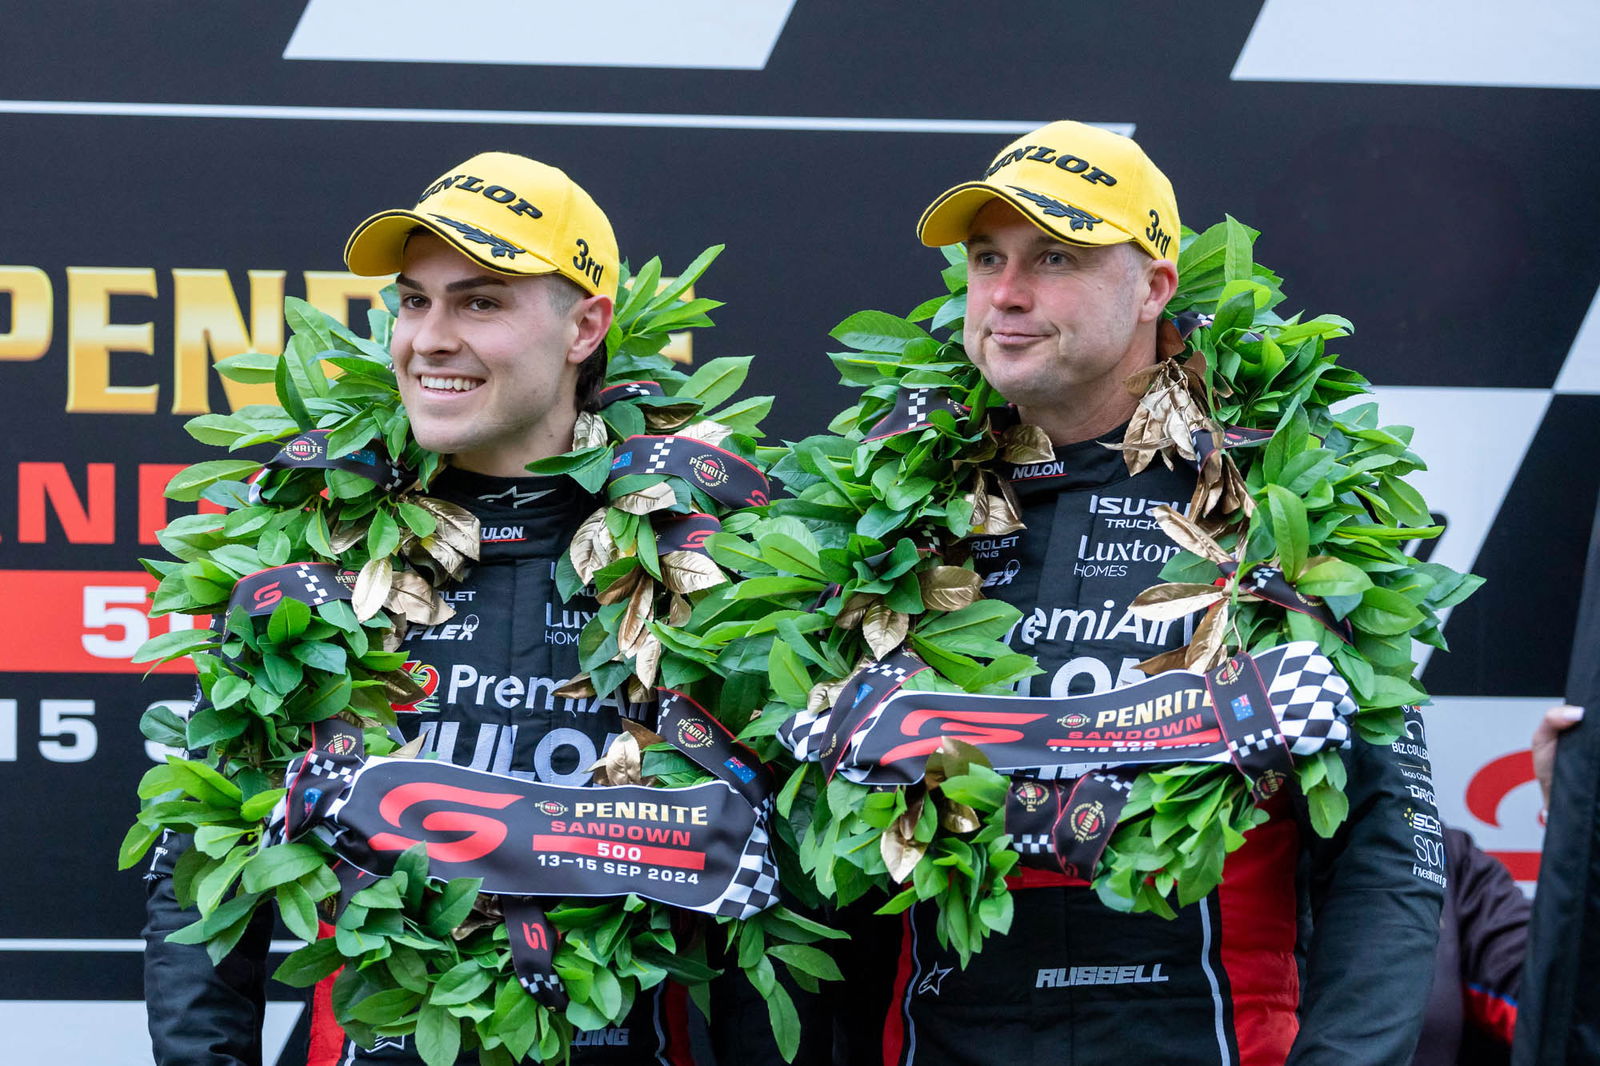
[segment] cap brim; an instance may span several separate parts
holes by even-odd
[[[351,272],[361,276],[379,276],[399,272],[402,266],[406,241],[419,226],[436,235],[466,256],[497,273],[526,276],[556,273],[559,267],[539,255],[479,230],[486,239],[474,240],[426,215],[408,210],[396,209],[375,214],[357,226],[345,245],[344,259]]]
[[[1130,242],[1135,237],[1112,223],[1098,219],[1093,225],[1072,229],[1071,218],[1050,216],[1042,206],[1016,194],[1008,188],[983,182],[969,182],[954,187],[941,194],[925,211],[917,226],[919,240],[926,246],[939,247],[967,241],[974,218],[986,204],[995,199],[1004,200],[1042,230],[1065,242],[1089,246],[1102,246]]]

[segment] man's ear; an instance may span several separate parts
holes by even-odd
[[[576,302],[571,312],[577,330],[566,356],[568,362],[575,365],[581,364],[603,344],[614,317],[614,306],[611,297],[604,295],[590,295]]]
[[[1140,321],[1147,322],[1157,320],[1175,293],[1178,281],[1177,269],[1171,261],[1162,259],[1147,262],[1143,270],[1148,287],[1146,296],[1140,310]]]

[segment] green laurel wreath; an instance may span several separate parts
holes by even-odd
[[[1168,313],[1196,311],[1212,316],[1160,370],[1196,418],[1275,431],[1265,445],[1231,450],[1208,503],[1221,517],[1196,537],[1241,564],[1219,590],[1217,561],[1185,549],[1163,569],[1175,596],[1209,607],[1210,653],[1241,648],[1255,652],[1290,640],[1315,640],[1352,685],[1360,742],[1388,743],[1402,730],[1402,706],[1427,700],[1413,675],[1412,638],[1443,648],[1438,612],[1467,597],[1482,581],[1405,554],[1406,541],[1438,535],[1426,505],[1404,476],[1421,467],[1406,426],[1380,427],[1373,403],[1334,412],[1329,405],[1369,391],[1364,377],[1337,364],[1325,345],[1352,328],[1337,316],[1281,318],[1281,279],[1251,259],[1256,232],[1230,218],[1199,235],[1184,231],[1179,288]],[[933,667],[908,681],[912,688],[1000,692],[1037,667],[999,641],[1020,615],[1002,603],[958,596],[960,560],[963,538],[1016,517],[994,460],[1039,461],[1041,442],[1026,426],[994,434],[989,413],[999,404],[959,346],[966,291],[963,251],[947,248],[946,291],[903,318],[872,310],[850,316],[832,334],[852,351],[831,356],[845,383],[862,389],[860,401],[832,420],[832,434],[802,440],[772,470],[796,496],[773,504],[769,521],[804,520],[811,534],[800,552],[790,538],[759,530],[744,563],[771,569],[740,586],[747,596],[763,592],[777,632],[770,652],[772,688],[779,702],[746,733],[770,732],[802,707],[824,708],[855,665],[903,644]],[[938,937],[966,960],[991,933],[1008,931],[1013,910],[1004,879],[1019,861],[1002,826],[1006,782],[970,747],[950,742],[930,760],[925,782],[907,789],[868,789],[806,763],[789,776],[778,803],[817,894],[842,905],[876,890],[890,897],[879,913],[895,913],[922,899],[938,903]],[[1141,772],[1092,882],[1103,901],[1114,909],[1170,915],[1217,887],[1224,860],[1265,817],[1232,767],[1181,763]],[[1238,575],[1269,561],[1353,628],[1352,647],[1309,618],[1241,594]],[[1337,752],[1298,762],[1295,772],[1316,832],[1330,836],[1346,818],[1345,768]],[[935,408],[929,427],[871,442],[863,439],[904,388],[939,387],[972,412],[963,419]],[[1151,416],[1139,461],[1175,458],[1188,441],[1163,437]],[[863,602],[878,610],[876,634],[854,615]],[[829,582],[840,589],[818,607],[806,602]]]
[[[234,381],[274,383],[279,403],[193,418],[186,427],[196,439],[235,451],[315,429],[329,430],[328,454],[341,455],[379,440],[416,483],[395,494],[344,470],[275,471],[255,502],[244,479],[263,469],[254,459],[223,459],[190,466],[168,486],[174,500],[212,500],[227,512],[180,517],[158,535],[173,559],[143,561],[159,580],[151,613],[212,614],[214,628],[172,632],[147,642],[135,661],[158,662],[193,654],[204,699],[187,722],[163,707],[148,711],[140,725],[147,738],[193,753],[151,768],[138,787],[144,805],[120,848],[120,867],[136,864],[165,828],[195,835],[173,873],[174,892],[201,917],[168,939],[205,946],[214,963],[233,950],[259,906],[274,899],[288,929],[307,941],[276,972],[288,984],[309,985],[344,967],[332,993],[336,1018],[358,1042],[408,1033],[429,1066],[445,1066],[473,1047],[490,1066],[565,1057],[575,1029],[596,1029],[624,1018],[638,994],[672,977],[705,1007],[707,983],[715,977],[704,922],[685,933],[680,911],[635,897],[564,902],[546,911],[560,938],[552,962],[571,1000],[558,1015],[524,992],[516,979],[496,900],[479,896],[477,879],[430,881],[421,845],[402,856],[393,874],[355,893],[335,922],[334,935],[318,940],[319,910],[339,892],[330,851],[316,838],[271,844],[262,823],[284,796],[283,770],[309,747],[310,724],[336,716],[363,727],[368,753],[391,754],[392,704],[422,697],[397,650],[406,623],[431,624],[449,615],[437,592],[476,558],[476,518],[424,493],[443,461],[412,440],[387,349],[396,303],[390,289],[366,339],[297,299],[286,301],[292,336],[282,357],[251,353],[221,360],[217,370]],[[772,399],[744,400],[707,414],[738,390],[749,360],[714,360],[687,376],[660,354],[672,331],[707,326],[716,301],[684,297],[721,249],[708,249],[666,287],[657,258],[623,280],[617,316],[607,339],[609,384],[651,378],[670,395],[612,402],[600,418],[581,415],[576,449],[535,469],[568,474],[593,493],[606,480],[614,444],[665,419],[755,459],[752,438]],[[836,933],[781,906],[745,922],[722,920],[724,949],[767,999],[780,1047],[791,1059],[799,1039],[798,1012],[775,976],[780,963],[802,989],[840,975],[829,957],[811,944]],[[285,598],[264,622],[226,607],[234,584],[248,573],[289,562],[329,562],[361,572],[351,602],[333,601],[314,608]],[[610,506],[600,511],[614,557],[595,581],[602,594],[619,580],[664,579],[649,520]],[[640,677],[638,655],[621,656],[614,637],[621,614],[644,600],[602,606],[598,619],[614,634],[609,646],[588,631],[581,647],[589,685],[602,696]],[[711,779],[685,758],[653,747],[644,753],[642,775],[669,789]],[[658,667],[665,683],[688,687],[699,678],[674,651],[680,622],[664,616],[647,624],[664,648]],[[722,513],[717,502],[679,484],[662,510]],[[612,496],[659,491],[660,477],[618,479]],[[613,748],[605,772],[639,771],[637,741],[633,753]],[[696,611],[707,594],[698,588],[664,593]],[[583,586],[569,560],[558,575],[564,596]],[[699,567],[698,583],[729,584]],[[713,699],[704,705],[718,714],[734,704]]]

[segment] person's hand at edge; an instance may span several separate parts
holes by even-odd
[[[1564,704],[1551,707],[1544,714],[1534,732],[1531,743],[1531,750],[1535,777],[1540,787],[1543,806],[1548,809],[1558,736],[1584,718],[1584,708]]]

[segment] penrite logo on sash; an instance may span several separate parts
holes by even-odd
[[[270,469],[316,468],[335,469],[359,475],[373,482],[386,491],[394,491],[406,480],[406,472],[394,464],[374,445],[337,456],[329,456],[327,446],[330,430],[310,430],[293,437],[283,445],[275,456],[263,465]]]
[[[674,435],[634,435],[616,448],[609,482],[630,475],[670,475],[694,485],[722,504],[733,507],[767,504],[770,488],[767,478],[752,464],[733,453],[690,437]]]

